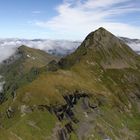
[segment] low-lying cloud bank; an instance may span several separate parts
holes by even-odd
[[[76,49],[81,43],[80,41],[75,41],[59,40],[49,40],[45,39],[47,40],[37,39],[32,40],[20,39],[0,39],[0,62],[1,62],[9,57],[13,54],[14,54],[17,48],[22,45],[25,45],[32,48],[36,48],[42,50],[43,50],[51,54],[59,55],[63,56],[70,53]]]
[[[140,39],[132,39],[121,37],[122,40],[127,44],[135,51],[139,54],[140,54]]]
[[[43,50],[51,54],[59,55],[63,56],[68,54],[74,51],[81,43],[80,41],[76,41],[58,40],[36,39],[32,40],[20,39],[0,39],[0,63],[4,60],[8,58],[13,54],[14,54],[18,46],[25,45],[32,48],[35,48]],[[140,40],[136,39],[122,38],[120,38],[124,41],[135,51],[139,53],[140,53]]]

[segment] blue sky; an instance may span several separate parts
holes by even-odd
[[[87,34],[92,31],[102,26],[104,27],[116,35],[129,37],[132,38],[140,38],[140,0],[0,0],[0,38],[43,38],[58,39],[79,40],[84,39]]]

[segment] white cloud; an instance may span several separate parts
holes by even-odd
[[[140,38],[140,26],[134,26],[127,23],[120,22],[114,20],[118,18],[118,16],[128,13],[136,12],[140,12],[140,10],[137,5],[133,3],[135,2],[131,0],[87,0],[83,2],[81,0],[77,0],[76,2],[73,0],[65,0],[63,3],[56,8],[58,15],[46,21],[39,21],[35,23],[37,26],[45,28],[50,30],[51,29],[54,34],[57,33],[61,34],[61,35],[67,39],[84,39],[85,36],[90,32],[102,26],[106,28],[113,33],[117,35],[130,37],[134,38],[135,37]]]
[[[120,4],[121,3],[128,2],[131,0],[88,0],[84,3],[84,7],[93,9],[94,8],[105,8],[109,6],[111,6],[115,4]]]
[[[127,39],[126,42],[131,48],[137,52],[139,52],[140,54],[140,40],[136,39]]]
[[[3,60],[7,59],[16,52],[17,48],[18,47],[22,45],[25,45],[29,47],[38,49],[43,50],[50,53],[55,53],[60,55],[64,55],[71,52],[77,48],[80,44],[80,42],[79,41],[75,41],[59,40],[52,40],[46,39],[46,40],[41,39],[35,40],[19,39],[0,39],[0,64]]]
[[[17,40],[13,39],[12,40],[10,39],[4,40],[6,39],[2,39],[1,41],[0,39],[0,62],[1,62],[9,57],[13,54],[15,53],[16,49],[15,47],[19,45],[19,42]]]

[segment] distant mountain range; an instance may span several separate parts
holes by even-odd
[[[14,53],[16,49],[14,48],[20,47],[18,46],[24,45],[28,46],[32,48],[35,48],[43,50],[51,54],[53,54],[59,56],[66,56],[66,55],[71,53],[74,52],[81,43],[83,41],[74,41],[62,40],[58,40],[40,39],[35,39],[31,40],[25,39],[16,39],[12,38],[10,39],[0,39],[0,61],[6,59]],[[135,51],[140,54],[140,40],[138,39],[133,39],[122,37],[119,38],[121,39],[126,43]]]

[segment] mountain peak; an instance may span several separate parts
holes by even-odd
[[[20,51],[23,51],[29,49],[30,49],[30,48],[24,45],[22,45],[18,47],[19,52]]]
[[[102,27],[99,28],[95,31],[93,32],[98,32],[96,31],[100,32],[105,31],[105,32],[109,32],[109,31]]]
[[[99,28],[99,29],[95,31],[90,33],[85,39],[79,48],[72,54],[65,59],[65,61],[62,62],[67,64],[65,65],[75,64],[73,63],[78,62],[81,60],[85,60],[89,61],[89,59],[93,58],[92,61],[98,62],[102,67],[107,68],[122,68],[135,67],[135,58],[137,54],[128,47],[124,42],[114,35],[102,27]],[[66,62],[66,59],[70,59],[67,62]]]
[[[22,53],[24,53],[28,52],[32,50],[39,50],[37,49],[31,48],[27,46],[23,45],[22,44],[19,48],[18,46],[18,51]]]
[[[114,35],[106,29],[102,27],[100,27],[100,28],[95,31],[94,30],[94,35],[97,34],[99,34],[105,37],[106,36],[108,35],[116,37]]]
[[[91,34],[95,34],[100,33],[100,34],[104,33],[111,34],[108,30],[102,27],[101,27],[96,30],[88,34],[90,35]],[[112,33],[112,35],[113,35],[113,34]]]
[[[86,38],[85,41],[86,41],[86,47],[88,43],[87,42],[91,42],[93,44],[100,43],[98,44],[103,44],[104,46],[108,45],[106,46],[111,46],[107,44],[110,44],[115,43],[119,44],[120,42],[119,38],[118,38],[110,32],[104,28],[102,27],[100,27],[100,28],[95,31],[94,31],[90,33],[89,34]],[[90,43],[89,45],[91,45]]]

